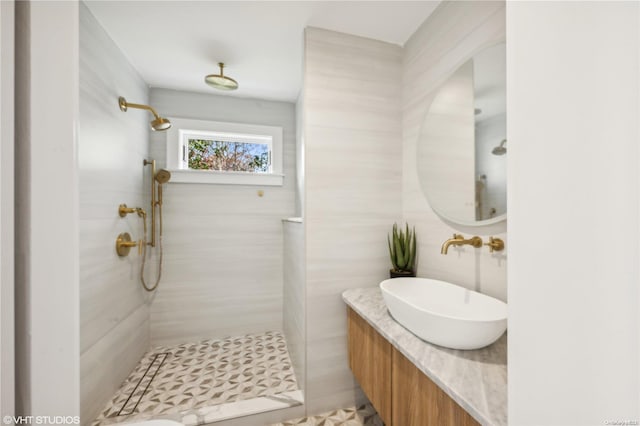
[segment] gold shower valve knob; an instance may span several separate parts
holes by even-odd
[[[135,247],[139,245],[139,243],[131,240],[131,236],[127,231],[118,235],[115,246],[116,246],[116,251],[119,257],[123,257],[128,255],[132,247]]]
[[[502,239],[498,238],[490,237],[489,242],[484,244],[484,245],[489,246],[491,254],[495,251],[502,251],[504,248],[504,242]]]

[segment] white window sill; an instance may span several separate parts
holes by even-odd
[[[199,170],[192,170],[178,169],[169,171],[172,173],[170,183],[188,183],[211,184],[242,185],[273,186],[283,186],[284,175],[280,174],[253,173],[235,172],[222,172]]]

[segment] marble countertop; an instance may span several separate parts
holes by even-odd
[[[343,294],[343,300],[394,346],[398,350],[482,425],[500,426],[507,425],[507,337],[506,333],[495,343],[488,347],[476,350],[466,351],[443,348],[423,341],[392,319],[388,312],[379,287],[346,290]]]

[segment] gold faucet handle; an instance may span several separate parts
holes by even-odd
[[[143,253],[143,248],[145,243],[143,239],[140,239],[138,242],[138,254],[140,257]]]
[[[116,240],[115,246],[117,254],[121,257],[128,255],[131,248],[136,246],[139,244],[131,240],[131,235],[127,232],[119,234]]]
[[[502,239],[498,238],[491,237],[490,236],[489,241],[490,242],[483,244],[489,246],[491,254],[495,251],[502,251],[504,248],[504,242]]]

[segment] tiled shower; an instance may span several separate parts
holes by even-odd
[[[284,299],[302,283],[283,285],[283,219],[295,214],[295,104],[286,102],[248,100],[154,88],[150,89],[84,3],[80,7],[80,122],[79,143],[81,243],[81,394],[82,424],[101,425],[153,418],[172,418],[189,425],[205,423],[303,404],[304,360],[303,323],[295,330],[285,326],[284,317],[303,318],[303,304],[284,304]],[[283,128],[285,183],[280,187],[266,187],[184,184],[165,185],[163,209],[164,237],[164,263],[159,290],[147,294],[140,284],[138,256],[133,249],[128,257],[118,258],[113,249],[113,239],[121,232],[129,232],[135,240],[142,237],[142,224],[134,214],[121,219],[117,214],[118,204],[149,209],[149,175],[142,165],[144,159],[156,159],[159,169],[166,166],[166,133],[150,133],[146,114],[132,110],[123,115],[113,100],[124,95],[128,101],[154,105],[164,116],[271,125]],[[147,281],[155,281],[159,252],[152,249],[145,274]],[[289,419],[305,412],[288,410]],[[290,281],[300,277],[288,275]]]

